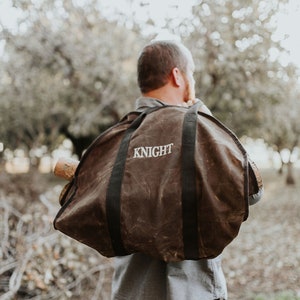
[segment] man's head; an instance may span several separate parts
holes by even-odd
[[[143,95],[147,95],[157,91],[165,93],[168,92],[175,96],[176,94],[180,101],[177,102],[184,102],[195,98],[193,73],[194,71],[194,64],[192,56],[189,50],[179,42],[169,41],[155,41],[145,46],[138,60],[138,84]],[[163,87],[168,87],[168,90],[162,91]]]

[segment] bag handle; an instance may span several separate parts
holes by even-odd
[[[152,112],[161,108],[162,107],[151,107],[147,109],[136,118],[127,129],[125,132],[120,145],[109,181],[106,198],[106,210],[108,226],[109,231],[111,239],[112,245],[115,255],[120,256],[128,254],[124,247],[121,235],[121,214],[120,209],[121,191],[124,172],[128,149],[131,137],[134,132],[140,125],[146,116]]]
[[[182,219],[183,225],[182,232],[183,236],[184,254],[187,259],[199,259],[198,244],[198,203],[196,185],[195,149],[197,129],[198,110],[200,105],[204,105],[200,101],[191,106],[185,115],[183,123],[182,138],[182,168],[181,173],[182,195]]]
[[[183,237],[185,258],[198,259],[198,229],[197,206],[196,175],[195,163],[194,159],[197,123],[197,113],[199,106],[204,104],[200,101],[188,109],[184,118],[182,136],[182,211],[183,219]],[[162,107],[151,107],[146,110],[134,120],[125,132],[119,148],[109,182],[107,191],[106,202],[106,210],[108,226],[112,244],[115,255],[120,256],[128,254],[124,246],[121,234],[121,214],[120,210],[121,192],[123,178],[128,149],[131,137],[135,130],[140,126],[146,115]]]

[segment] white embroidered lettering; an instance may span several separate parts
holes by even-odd
[[[148,154],[147,147],[140,147],[141,151],[141,157],[148,157]]]
[[[165,146],[161,146],[160,149],[160,155],[158,156],[163,156],[167,154],[167,147],[170,145],[163,145]]]
[[[134,153],[133,158],[144,158],[159,157],[167,155],[172,153],[172,146],[175,144],[171,143],[170,144],[158,146],[145,146],[147,147],[142,146],[140,147],[134,148]]]
[[[138,158],[142,157],[139,152],[140,148],[134,148],[134,154],[133,158]]]
[[[146,147],[147,151],[147,156],[144,157],[152,157],[152,147]]]
[[[158,146],[156,146],[152,148],[152,156],[154,157],[158,157],[159,155],[159,148],[161,147]]]

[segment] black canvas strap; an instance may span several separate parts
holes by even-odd
[[[184,118],[182,136],[182,205],[183,227],[183,237],[185,258],[194,259],[198,259],[198,228],[197,205],[196,178],[196,173],[194,157],[195,151],[196,132],[197,124],[197,112],[198,108],[202,103],[198,102],[188,110]],[[121,142],[119,149],[109,182],[106,199],[106,209],[108,226],[115,255],[126,255],[127,253],[123,244],[121,233],[121,210],[120,212],[121,191],[124,172],[128,149],[131,137],[135,130],[140,126],[146,115],[160,108],[161,107],[153,107],[148,109],[137,117],[126,131]]]
[[[125,249],[123,243],[121,235],[121,209],[120,205],[121,197],[121,191],[124,172],[128,150],[129,145],[131,137],[134,132],[140,125],[144,119],[146,115],[160,108],[161,107],[151,107],[146,110],[137,117],[131,124],[125,132],[119,148],[115,163],[113,168],[108,186],[106,200],[106,210],[108,226],[109,231],[113,248],[116,256],[120,256],[128,254]]]
[[[199,259],[198,234],[198,212],[196,182],[195,150],[196,137],[197,131],[197,111],[202,102],[197,102],[195,105],[191,106],[185,115],[182,134],[182,185],[182,210],[184,255],[188,259]]]

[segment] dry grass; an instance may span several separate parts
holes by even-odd
[[[0,190],[0,272],[0,299],[34,299],[38,300],[43,299],[91,299],[95,300],[102,299],[109,299],[112,268],[110,261],[100,256],[93,250],[61,234],[53,229],[52,221],[59,208],[57,199],[62,185],[55,186],[51,184],[47,189],[48,183],[45,177],[31,174],[6,177],[3,173],[0,179],[1,187],[5,187]]]
[[[255,299],[260,295],[258,299],[277,299],[276,293],[280,299],[300,299],[300,200],[299,196],[300,192],[299,170],[295,173],[297,182],[295,186],[287,186],[285,183],[285,177],[277,174],[273,170],[263,171],[263,176],[265,187],[265,193],[263,199],[257,204],[251,208],[249,219],[243,224],[239,235],[229,247],[224,252],[224,260],[223,264],[227,279],[230,299]],[[283,292],[285,298],[280,298]]]
[[[34,174],[11,176],[1,172],[0,180],[0,299],[109,299],[112,268],[110,260],[105,259],[92,250],[64,236],[53,229],[52,221],[59,207],[57,200],[63,182],[51,182],[54,177]],[[227,279],[230,300],[241,299],[249,299],[262,300],[266,299],[289,300],[300,299],[300,198],[300,181],[293,187],[286,187],[284,178],[272,170],[262,172],[265,184],[265,196],[260,203],[251,208],[250,217],[243,225],[239,235],[234,241],[224,252],[224,269]],[[300,171],[295,175],[299,177]]]

